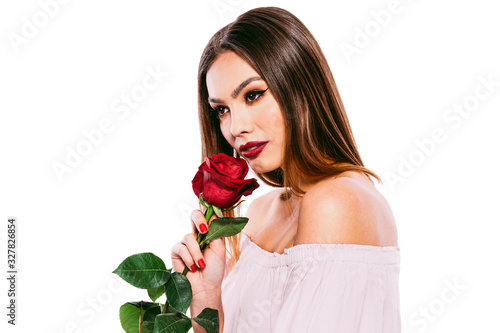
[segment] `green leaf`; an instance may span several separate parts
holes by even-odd
[[[149,296],[153,302],[157,300],[160,296],[162,296],[165,290],[164,285],[158,286],[160,287],[149,289],[147,291]]]
[[[212,206],[215,213],[217,217],[224,217],[223,212],[222,214],[221,208],[220,208],[216,206]]]
[[[160,314],[161,312],[161,308],[159,305],[154,307],[149,308],[144,312],[143,317],[143,321],[145,322],[147,321],[152,322],[154,323],[156,315]]]
[[[154,329],[153,333],[187,333],[192,327],[191,319],[184,314],[179,312],[175,313],[170,313],[157,315],[155,320]]]
[[[142,317],[146,310],[153,307],[158,305],[154,303],[144,302],[129,302],[122,305],[119,312],[120,320],[122,327],[126,333],[139,333],[139,327]]]
[[[245,226],[249,219],[245,217],[235,217],[237,218],[229,217],[221,217],[213,220],[210,225],[204,241],[204,242],[208,243],[209,241],[223,237],[229,237],[238,234]]]
[[[143,319],[142,326],[143,324],[143,329],[141,333],[146,332],[153,332],[154,328],[154,324],[156,316],[161,313],[161,308],[158,304],[158,306],[152,307],[146,310],[143,315]],[[148,330],[144,331],[144,326]]]
[[[154,330],[154,322],[145,321],[144,323],[143,321],[141,333],[146,333],[153,332]]]
[[[202,194],[200,191],[199,200],[200,204],[206,207],[208,207],[208,203],[203,200]]]
[[[121,306],[119,311],[120,321],[122,327],[126,333],[139,333],[139,326],[140,320],[141,310],[135,306],[129,303],[126,303]]]
[[[192,292],[191,285],[189,281],[186,276],[178,272],[173,272],[168,282],[166,283],[165,288],[166,296],[169,303],[172,308],[179,312],[186,313],[186,312],[190,305],[192,300]]]
[[[167,270],[163,261],[155,255],[151,253],[141,253],[130,256],[123,261],[113,273],[117,274],[124,280],[135,287],[143,289],[153,289],[165,284],[169,280],[171,269]]]
[[[172,307],[169,305],[165,313],[178,313],[178,311],[177,311]]]
[[[141,309],[147,310],[153,307],[156,307],[160,305],[158,303],[148,302],[141,301],[139,302],[128,302],[128,304],[130,304],[138,308],[143,308]]]
[[[219,333],[219,321],[218,310],[209,308],[205,308],[198,316],[192,319],[206,330],[206,333]]]

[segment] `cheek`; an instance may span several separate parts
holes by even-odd
[[[220,128],[221,132],[228,143],[232,146],[233,146],[233,137],[230,132],[230,126],[227,121],[221,121],[220,124]]]
[[[279,134],[282,132],[283,128],[283,121],[279,116],[275,116],[271,118],[268,123],[269,125],[270,130],[274,133]]]
[[[265,111],[262,118],[266,118],[266,126],[270,131],[276,135],[281,135],[282,132],[284,132],[284,118],[278,103],[277,102],[274,97],[271,100],[270,98],[264,107]]]
[[[268,126],[271,132],[274,133],[277,139],[282,137],[283,136],[285,131],[285,127],[284,120],[278,107],[269,117],[268,120]]]

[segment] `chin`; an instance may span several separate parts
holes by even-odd
[[[279,164],[271,163],[267,163],[261,159],[257,158],[258,159],[251,160],[247,159],[247,161],[251,169],[256,173],[262,174],[273,171],[280,167],[280,165]]]

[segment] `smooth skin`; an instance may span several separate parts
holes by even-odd
[[[298,208],[298,214],[290,216],[279,196],[284,190],[277,189],[253,200],[247,211],[248,223],[242,231],[255,243],[265,251],[282,253],[291,245],[323,243],[328,244],[340,243],[379,246],[397,246],[398,242],[395,220],[389,205],[367,176],[361,173],[350,171],[311,184],[298,180],[306,194],[301,198],[293,198],[292,207]],[[282,112],[266,82],[262,80],[254,69],[234,52],[228,51],[220,56],[208,70],[206,79],[210,106],[219,115],[221,131],[228,143],[241,154],[239,146],[250,141],[270,141],[257,157],[245,158],[254,172],[263,173],[277,169],[283,162],[285,142],[285,125]],[[225,273],[226,249],[222,239],[214,240],[201,252],[196,240],[201,224],[206,222],[201,210],[194,210],[191,215],[194,231],[185,235],[182,241],[173,246],[171,255],[174,271],[182,272],[186,264],[190,268],[194,263],[198,267],[197,271],[189,271],[186,275],[193,288],[192,314],[196,315],[207,306],[222,308],[220,300],[221,284]],[[198,259],[204,259],[206,267],[199,269]],[[205,332],[197,326],[195,332]]]

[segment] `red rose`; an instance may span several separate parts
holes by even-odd
[[[228,208],[236,204],[243,195],[250,195],[259,185],[256,179],[244,179],[248,171],[248,165],[244,159],[231,157],[225,154],[221,153],[209,158],[205,156],[205,162],[200,165],[196,174],[192,181],[193,190],[197,197],[202,193],[203,200],[209,204],[222,208]]]

